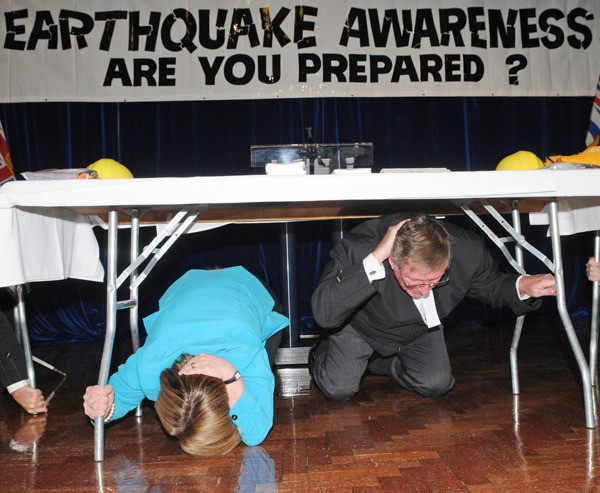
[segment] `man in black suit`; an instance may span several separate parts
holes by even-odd
[[[16,402],[27,412],[33,414],[46,413],[47,407],[43,395],[41,391],[32,387],[28,379],[24,352],[23,348],[17,339],[15,333],[7,316],[0,310],[0,384],[6,388]]]
[[[427,397],[443,396],[452,389],[454,382],[441,323],[465,296],[474,298],[494,307],[509,306],[517,316],[539,308],[541,303],[540,296],[555,296],[555,280],[551,274],[525,276],[501,273],[479,237],[473,233],[454,225],[424,215],[394,214],[365,222],[352,230],[330,253],[331,258],[312,297],[313,314],[318,325],[328,333],[310,350],[309,367],[316,384],[326,397],[340,401],[350,400],[359,390],[361,379],[367,368],[373,373],[389,375],[395,383],[408,390]]]

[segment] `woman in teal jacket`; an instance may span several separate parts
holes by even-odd
[[[107,386],[89,386],[84,396],[84,411],[91,418],[104,417],[107,422],[120,418],[133,409],[145,398],[156,401],[155,408],[167,433],[178,438],[184,451],[197,455],[213,455],[229,451],[241,441],[250,446],[262,443],[273,423],[274,378],[265,346],[266,341],[290,323],[287,318],[273,310],[275,301],[260,281],[241,266],[215,270],[190,270],[169,287],[159,302],[159,310],[144,319],[147,336],[145,343],[110,378]]]

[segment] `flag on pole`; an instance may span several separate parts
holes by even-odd
[[[590,117],[589,129],[586,138],[585,142],[588,147],[600,133],[600,77],[596,87],[596,91],[593,105],[592,110]]]
[[[4,131],[1,122],[0,124],[0,186],[6,182],[16,179],[15,178],[14,172],[7,143],[5,137]]]

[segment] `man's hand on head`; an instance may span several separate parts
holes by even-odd
[[[389,227],[384,237],[379,244],[372,253],[376,260],[381,264],[391,256],[393,249],[397,233],[404,223],[408,221],[408,218],[395,225]]]

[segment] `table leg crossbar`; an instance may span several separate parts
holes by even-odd
[[[509,224],[494,208],[485,201],[481,201],[487,211],[509,234],[511,238],[499,238],[466,204],[459,204],[464,211],[500,249],[512,266],[520,273],[526,273],[523,267],[522,252],[519,248],[527,250],[543,262],[554,274],[556,281],[556,295],[559,314],[580,371],[582,382],[586,423],[586,427],[595,428],[595,419],[590,366],[594,366],[594,374],[595,369],[597,330],[598,317],[597,310],[592,315],[592,340],[590,344],[590,365],[586,360],[567,310],[564,283],[564,273],[563,269],[557,206],[556,199],[549,199],[550,233],[554,258],[554,262],[550,261],[544,254],[528,243],[520,232],[520,222],[518,218],[518,204],[515,200],[512,205],[514,227]],[[519,390],[517,366],[517,351],[524,317],[519,317],[516,322],[511,349],[511,373],[513,393],[518,394]],[[505,246],[506,241],[515,241],[517,246],[516,252],[517,260],[513,257]],[[595,246],[596,252],[600,257],[600,244]],[[597,296],[595,292],[594,305],[597,305]]]

